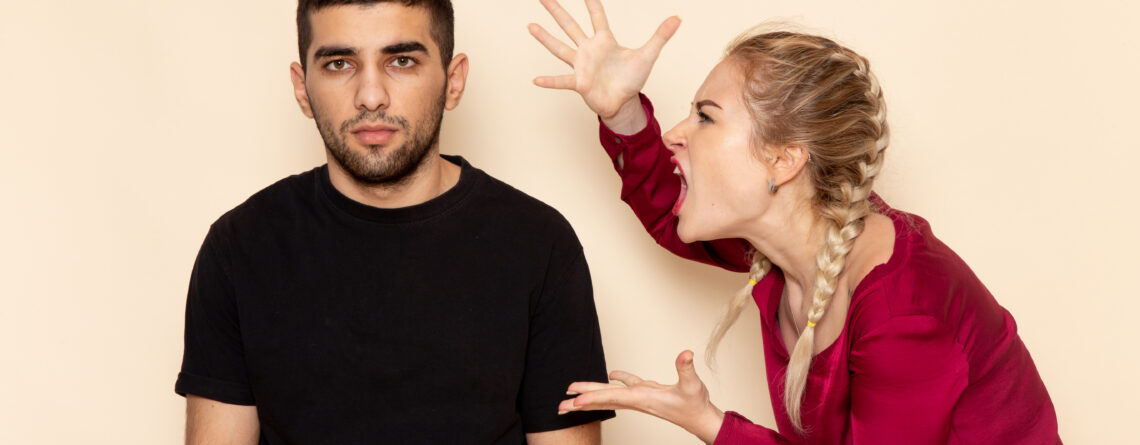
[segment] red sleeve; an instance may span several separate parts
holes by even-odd
[[[673,174],[675,167],[670,160],[671,154],[663,142],[660,127],[653,115],[653,106],[645,95],[639,96],[648,117],[648,127],[633,135],[619,135],[604,125],[600,125],[601,142],[622,179],[621,199],[628,204],[657,243],[673,253],[684,258],[740,272],[747,272],[750,266],[747,242],[739,238],[687,244],[681,241],[676,232],[678,219],[671,211],[680,191],[680,178]]]
[[[753,423],[743,416],[735,412],[727,411],[720,430],[713,445],[789,445],[797,443],[782,436],[776,431]]]
[[[943,444],[948,442],[952,412],[968,381],[968,365],[962,350],[947,327],[932,316],[895,316],[856,340],[850,352],[849,365],[851,373],[851,443],[858,445],[886,445]],[[755,444],[759,445],[800,443],[799,438],[788,438],[771,429],[754,424],[736,413],[728,412],[714,443],[718,445]]]
[[[852,436],[854,444],[943,444],[948,441],[952,412],[968,382],[968,361],[950,329],[936,318],[923,315],[894,317],[863,335],[853,343],[850,354]]]

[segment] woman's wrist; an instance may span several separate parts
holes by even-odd
[[[718,435],[724,420],[725,413],[710,403],[705,411],[699,416],[688,430],[706,444],[713,444]]]
[[[612,117],[600,116],[602,121],[609,129],[615,133],[623,135],[632,135],[637,133],[644,129],[648,124],[648,118],[640,100],[640,95],[636,95],[624,103]]]

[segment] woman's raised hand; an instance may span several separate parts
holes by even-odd
[[[529,24],[529,32],[555,56],[572,67],[575,73],[561,76],[541,76],[535,79],[535,84],[543,88],[573,90],[582,96],[588,107],[608,123],[621,118],[618,114],[631,112],[642,113],[638,97],[663,47],[680,26],[680,19],[674,16],[665,20],[645,45],[635,50],[619,46],[610,30],[606,15],[600,0],[585,0],[595,34],[589,38],[575,20],[556,0],[540,0],[562,29],[573,42],[573,47],[562,42],[539,25]]]
[[[692,351],[683,351],[675,360],[678,376],[678,383],[674,385],[665,385],[652,381],[644,380],[632,374],[621,371],[611,372],[610,378],[622,383],[576,382],[569,386],[568,393],[577,397],[562,401],[559,407],[560,412],[587,410],[631,409],[655,416],[680,426],[707,443],[714,442],[722,423],[724,414],[711,403],[707,388],[696,374]]]

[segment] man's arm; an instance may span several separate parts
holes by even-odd
[[[183,362],[175,386],[175,392],[187,398],[186,445],[256,445],[259,440],[260,426],[254,397],[250,389],[244,355],[239,316],[233,282],[228,271],[224,232],[218,223],[211,227],[195,261],[187,296]]]
[[[186,445],[257,445],[259,441],[260,429],[256,406],[232,405],[192,395],[187,395]]]
[[[601,421],[596,421],[589,423],[558,430],[536,433],[530,433],[526,434],[527,443],[533,445],[562,445],[566,444],[581,445],[599,445],[601,442]]]

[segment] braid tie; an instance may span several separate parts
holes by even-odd
[[[753,288],[771,269],[771,261],[759,251],[752,249],[750,255],[750,270],[748,276],[749,282],[732,297],[721,320],[714,329],[706,348],[705,359],[711,369],[716,367],[716,352],[721,341],[727,332],[737,320],[742,312],[746,308],[751,297]]]

